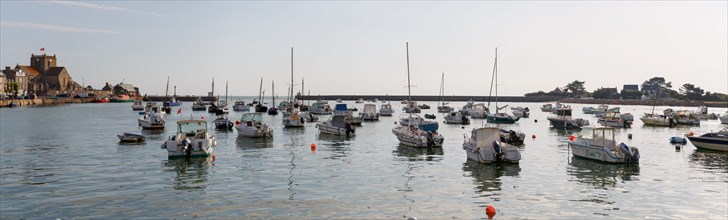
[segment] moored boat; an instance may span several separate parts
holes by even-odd
[[[134,102],[134,98],[133,100],[129,95],[124,94],[120,94],[111,99],[110,102]]]
[[[392,115],[394,111],[391,106],[391,104],[389,104],[385,103],[380,106],[379,113],[380,116],[392,116]]]
[[[728,152],[728,128],[724,128],[718,132],[713,132],[704,134],[700,136],[686,136],[690,141],[696,148],[714,150]]]
[[[318,128],[319,132],[329,134],[350,136],[355,134],[355,130],[351,124],[347,123],[344,115],[332,115],[327,121],[323,121],[316,124],[316,128]]]
[[[551,126],[555,128],[564,128],[568,129],[579,128],[589,125],[589,121],[584,119],[578,118],[572,118],[572,108],[560,108],[555,111],[556,116],[550,116],[546,118],[549,120]]]
[[[262,117],[262,113],[247,113],[242,116],[240,121],[236,121],[234,126],[238,132],[240,136],[255,138],[266,137],[272,137],[273,131],[272,127],[267,124],[261,122]]]
[[[495,127],[480,127],[482,128],[472,129],[470,138],[466,136],[463,145],[463,149],[465,150],[468,159],[482,163],[520,163],[521,155],[517,148],[501,141],[501,130]]]
[[[376,110],[376,105],[374,104],[365,104],[363,109],[361,113],[360,111],[360,117],[363,119],[361,120],[374,121],[379,120],[379,115]]]
[[[193,111],[205,111],[207,108],[204,104],[201,97],[199,97],[192,103],[192,107],[191,107]]]
[[[138,124],[142,129],[147,130],[151,130],[164,129],[166,121],[163,116],[163,112],[158,105],[150,104],[154,102],[152,102],[148,102],[146,106],[149,106],[144,113],[144,115],[138,119]]]
[[[134,100],[134,104],[132,106],[132,110],[136,111],[140,110],[144,110],[144,105],[142,100]]]
[[[233,106],[233,110],[236,111],[248,111],[250,110],[250,106],[246,105],[244,101],[242,100],[236,100]]]
[[[720,120],[722,124],[728,124],[728,111],[726,111],[723,116],[719,117]]]
[[[123,133],[125,134],[117,135],[117,136],[120,140],[120,142],[132,143],[139,142],[143,142],[145,141],[145,137],[142,135],[130,133]]]
[[[207,121],[191,119],[189,120],[181,120],[177,122],[177,134],[166,140],[161,146],[162,149],[167,149],[169,158],[178,157],[205,157],[210,156],[216,144],[215,138],[207,132]]]
[[[551,112],[552,108],[553,108],[553,104],[549,103],[542,105],[541,109],[540,107],[541,111],[546,112]]]
[[[345,116],[345,121],[350,124],[353,125],[359,125],[361,124],[363,120],[361,116],[354,116],[353,114],[353,110],[348,109],[346,104],[344,103],[340,103],[335,105],[334,111],[334,115],[341,115]]]
[[[600,127],[590,126],[584,126],[577,136],[572,136],[568,142],[571,153],[575,156],[611,163],[635,163],[639,162],[640,154],[638,148],[628,146],[623,143],[617,145],[614,139],[615,128],[599,126]]]
[[[470,124],[470,121],[468,117],[464,115],[459,112],[450,112],[444,116],[445,121],[444,122],[448,124]]]
[[[327,114],[331,114],[332,112],[327,102],[319,100],[319,101],[314,102],[309,108],[309,112],[313,114],[317,114],[322,115]]]

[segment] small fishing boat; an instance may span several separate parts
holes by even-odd
[[[255,138],[266,137],[272,137],[273,131],[272,127],[267,124],[261,122],[262,117],[262,113],[247,113],[242,116],[240,121],[236,121],[234,126],[238,132],[240,136]]]
[[[339,135],[346,135],[347,137],[355,134],[355,130],[351,124],[347,123],[344,115],[337,115],[335,114],[329,118],[329,120],[317,123],[316,126],[320,133]]]
[[[690,141],[696,148],[714,150],[728,152],[728,128],[724,128],[718,132],[713,132],[704,134],[700,136],[686,136]]]
[[[469,116],[472,118],[479,118],[484,119],[482,118],[487,118],[489,111],[487,107],[486,108],[484,103],[479,103],[474,105],[473,105],[469,112]]]
[[[233,126],[234,128],[234,123],[228,119],[228,118],[223,115],[219,115],[213,122],[215,126],[215,129],[222,130],[232,130]]]
[[[346,104],[344,103],[340,103],[335,105],[334,111],[334,115],[340,115],[345,116],[345,121],[350,124],[353,125],[361,125],[363,118],[360,116],[354,116],[353,114],[353,110],[348,109]]]
[[[589,125],[589,121],[584,119],[578,118],[572,118],[572,108],[560,108],[555,111],[556,116],[550,116],[546,118],[549,120],[550,124],[553,128],[562,128],[571,129],[580,128]]]
[[[191,107],[193,111],[205,111],[207,108],[204,104],[201,97],[197,97],[195,101],[192,103],[192,107]]]
[[[137,111],[144,110],[144,105],[142,100],[134,100],[134,104],[132,106],[132,110]]]
[[[669,139],[670,141],[670,143],[687,143],[687,139],[683,137],[674,136]]]
[[[420,113],[421,111],[421,110],[417,104],[417,102],[415,101],[408,101],[406,105],[403,107],[403,111],[405,111],[405,113]]]
[[[466,103],[459,111],[462,115],[470,116],[469,115],[469,114],[472,109],[474,105],[474,101],[471,99],[469,99]]]
[[[140,142],[144,142],[145,140],[145,136],[137,134],[129,133],[123,133],[125,134],[117,135],[117,136],[120,140],[120,142],[133,143]]]
[[[167,150],[169,158],[180,157],[205,157],[210,156],[216,144],[215,138],[207,132],[207,121],[203,120],[189,119],[191,120],[181,120],[177,122],[177,134],[166,140],[160,147]]]
[[[586,106],[588,107],[583,107],[582,110],[583,114],[594,114],[594,111],[597,109],[591,106]]]
[[[699,106],[697,110],[692,112],[691,113],[692,116],[700,120],[713,120],[718,119],[718,115],[714,113],[708,113],[708,108],[705,106]]]
[[[392,115],[394,111],[391,106],[391,104],[382,104],[380,107],[379,111],[379,115],[382,116],[392,116]]]
[[[233,106],[233,110],[236,111],[248,111],[250,110],[250,106],[246,105],[246,103],[242,100],[236,100]]]
[[[546,112],[551,112],[552,108],[553,108],[553,104],[549,103],[542,105],[541,110],[541,111]]]
[[[495,113],[493,114],[489,114],[487,117],[487,122],[490,123],[507,123],[511,124],[517,122],[520,118],[510,115],[506,113]]]
[[[480,127],[482,128],[472,129],[470,137],[465,136],[463,147],[466,153],[468,159],[482,163],[520,163],[521,155],[517,148],[501,141],[501,130],[495,127]]]
[[[138,119],[138,125],[144,130],[151,130],[164,129],[166,121],[163,116],[163,112],[158,106],[148,103],[149,108],[143,113],[143,116]]]
[[[298,113],[300,117],[305,119],[307,123],[308,122],[315,122],[319,121],[319,118],[315,115],[309,112],[303,111],[302,111]]]
[[[444,137],[434,131],[428,131],[421,129],[415,125],[399,125],[392,129],[393,134],[398,138],[400,144],[407,146],[420,148],[425,147],[442,147],[444,141]]]
[[[567,142],[573,155],[575,156],[611,163],[639,163],[640,154],[638,148],[634,147],[630,147],[623,143],[617,145],[614,139],[615,128],[599,126],[584,126],[577,136],[571,136],[569,141]]]
[[[634,118],[630,113],[621,114],[619,106],[614,108],[609,109],[603,118],[598,119],[598,124],[600,124],[609,127],[628,128],[632,126]]]
[[[673,118],[662,115],[658,115],[649,113],[645,113],[645,115],[639,119],[645,124],[643,125],[654,126],[659,126],[674,127],[677,123],[677,121]]]
[[[106,103],[110,102],[109,98],[105,97],[98,97],[94,99],[93,102],[94,103]]]
[[[425,120],[425,119],[416,114],[410,114],[410,115],[406,117],[402,117],[399,122],[400,125],[404,126],[415,125],[420,129],[424,130],[425,131],[429,131],[434,132],[438,130],[439,126],[438,122],[436,121]]]
[[[470,124],[470,121],[468,117],[464,115],[463,115],[459,112],[451,112],[444,116],[445,121],[444,122],[448,124]]]
[[[679,110],[671,117],[677,121],[677,124],[688,125],[700,125],[700,120],[692,115],[689,111],[685,110]]]
[[[722,124],[728,124],[728,111],[726,111],[723,116],[720,117],[720,120]]]
[[[361,98],[359,98],[359,99],[354,102],[356,103],[364,103],[364,100]]]
[[[327,102],[319,100],[319,101],[314,102],[310,107],[309,110],[310,113],[315,114],[322,115],[327,114],[331,114],[332,112]]]
[[[426,104],[421,104],[423,105],[418,105],[418,108],[423,109],[430,109],[431,107],[430,106]]]
[[[436,115],[432,114],[426,114],[423,116],[427,119],[436,119]]]
[[[592,111],[592,113],[593,115],[599,118],[604,117],[604,116],[608,110],[608,105],[604,104],[600,104],[597,108]]]
[[[510,108],[512,109],[512,113],[514,117],[523,118],[529,118],[530,114],[528,107],[525,108],[521,107],[516,107],[514,108]]]
[[[342,100],[340,99],[336,99],[335,102],[338,103],[342,103]]]
[[[448,103],[444,101],[444,71],[442,74],[441,85],[439,93],[440,98],[438,102],[438,108],[437,106],[438,113],[449,113],[455,110],[453,108],[449,106],[448,105],[447,107]]]
[[[365,104],[363,109],[362,112],[359,113],[362,120],[369,121],[374,121],[379,120],[379,115],[376,110],[376,105],[374,104]]]
[[[524,133],[519,131],[509,130],[500,129],[501,141],[510,144],[523,144],[525,139],[525,135]]]

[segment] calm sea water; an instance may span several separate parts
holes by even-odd
[[[265,116],[264,120],[276,127],[273,139],[251,139],[239,137],[236,132],[211,131],[219,142],[214,152],[215,158],[168,160],[166,151],[159,148],[164,139],[174,133],[175,122],[181,119],[204,116],[210,123],[215,116],[201,112],[191,112],[190,103],[182,104],[182,114],[168,115],[167,130],[156,133],[141,131],[137,126],[138,113],[131,110],[131,103],[107,103],[0,109],[0,218],[188,218],[192,217],[211,218],[404,218],[412,216],[422,219],[462,218],[466,219],[485,218],[484,208],[491,204],[498,210],[496,218],[697,218],[728,219],[728,157],[726,153],[698,150],[691,144],[678,148],[668,143],[668,138],[691,132],[700,133],[720,130],[723,126],[716,120],[702,121],[702,126],[670,128],[644,127],[638,119],[633,128],[617,130],[617,140],[639,148],[642,155],[639,165],[610,165],[572,157],[567,148],[568,132],[548,128],[547,114],[539,110],[541,103],[507,103],[531,108],[531,118],[501,127],[523,131],[528,137],[521,149],[523,158],[519,165],[484,165],[468,161],[462,148],[463,135],[486,122],[477,119],[467,126],[441,124],[440,131],[446,139],[442,149],[427,150],[400,146],[391,129],[398,117],[384,117],[378,122],[364,123],[353,138],[320,135],[312,122],[302,129],[282,129],[281,116]],[[141,133],[147,136],[147,143],[136,145],[119,144],[116,135],[125,132]],[[651,106],[622,106],[622,111],[640,115],[651,110]],[[575,114],[596,123],[592,115],[581,115],[581,105],[573,105]],[[243,113],[232,112],[229,117],[238,120]],[[712,108],[711,112],[724,113],[726,109]],[[312,142],[318,145],[317,152],[310,151]],[[452,102],[458,110],[464,103]],[[393,102],[395,109],[401,109],[400,104]],[[352,106],[362,108],[361,104],[348,103]],[[434,108],[422,113],[435,113]]]

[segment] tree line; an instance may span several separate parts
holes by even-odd
[[[629,90],[614,88],[600,88],[591,92],[587,91],[584,85],[586,81],[580,81],[576,80],[567,84],[563,87],[559,87],[553,91],[547,92],[541,91],[524,94],[527,96],[544,96],[548,95],[553,96],[568,97],[585,98],[590,97],[596,99],[640,99],[644,98],[651,99],[655,98],[664,99],[694,100],[703,101],[728,101],[728,95],[722,93],[706,91],[698,86],[687,82],[675,90],[672,85],[672,82],[667,82],[664,77],[654,77],[645,81],[640,85],[639,90]]]

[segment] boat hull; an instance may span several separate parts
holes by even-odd
[[[492,123],[503,123],[510,124],[514,123],[518,121],[518,118],[514,119],[513,118],[499,117],[487,116],[487,122]]]
[[[728,152],[728,140],[719,138],[709,137],[705,137],[687,136],[690,141],[696,148],[714,150]]]
[[[488,148],[479,148],[470,143],[465,143],[462,148],[466,151],[467,159],[481,163],[489,164],[501,162],[502,163],[512,163],[516,164],[520,162],[521,156],[517,149],[513,147],[504,147],[503,151],[505,155],[502,161],[497,161],[496,157],[495,152],[492,147]]]
[[[619,155],[613,151],[607,149],[603,147],[587,145],[582,144],[571,141],[568,143],[570,150],[574,156],[580,157],[593,160],[610,163],[636,163],[640,160],[638,156],[636,160],[631,160],[623,155]],[[632,147],[632,151],[637,148]]]
[[[342,135],[346,136],[350,136],[354,135],[355,131],[350,131],[348,134],[346,128],[338,127],[333,126],[327,123],[320,123],[316,125],[320,133],[336,135],[342,136]]]
[[[235,127],[238,132],[239,136],[242,136],[252,138],[259,138],[272,137],[273,130],[269,127],[266,125],[262,125],[259,127],[254,126],[250,126],[240,123],[242,124],[235,125]]]
[[[581,119],[558,118],[556,117],[549,117],[547,118],[549,121],[551,126],[555,128],[562,128],[571,129],[580,128],[583,126],[589,125],[588,121]]]
[[[412,130],[405,126],[401,126],[393,129],[392,131],[398,139],[400,144],[402,145],[419,148],[436,147],[442,147],[444,140],[441,135],[432,134],[431,140],[428,140],[427,133],[416,132],[419,130]]]
[[[283,118],[282,122],[284,127],[292,128],[293,127],[304,127],[305,123],[306,120],[298,115],[291,115]]]

